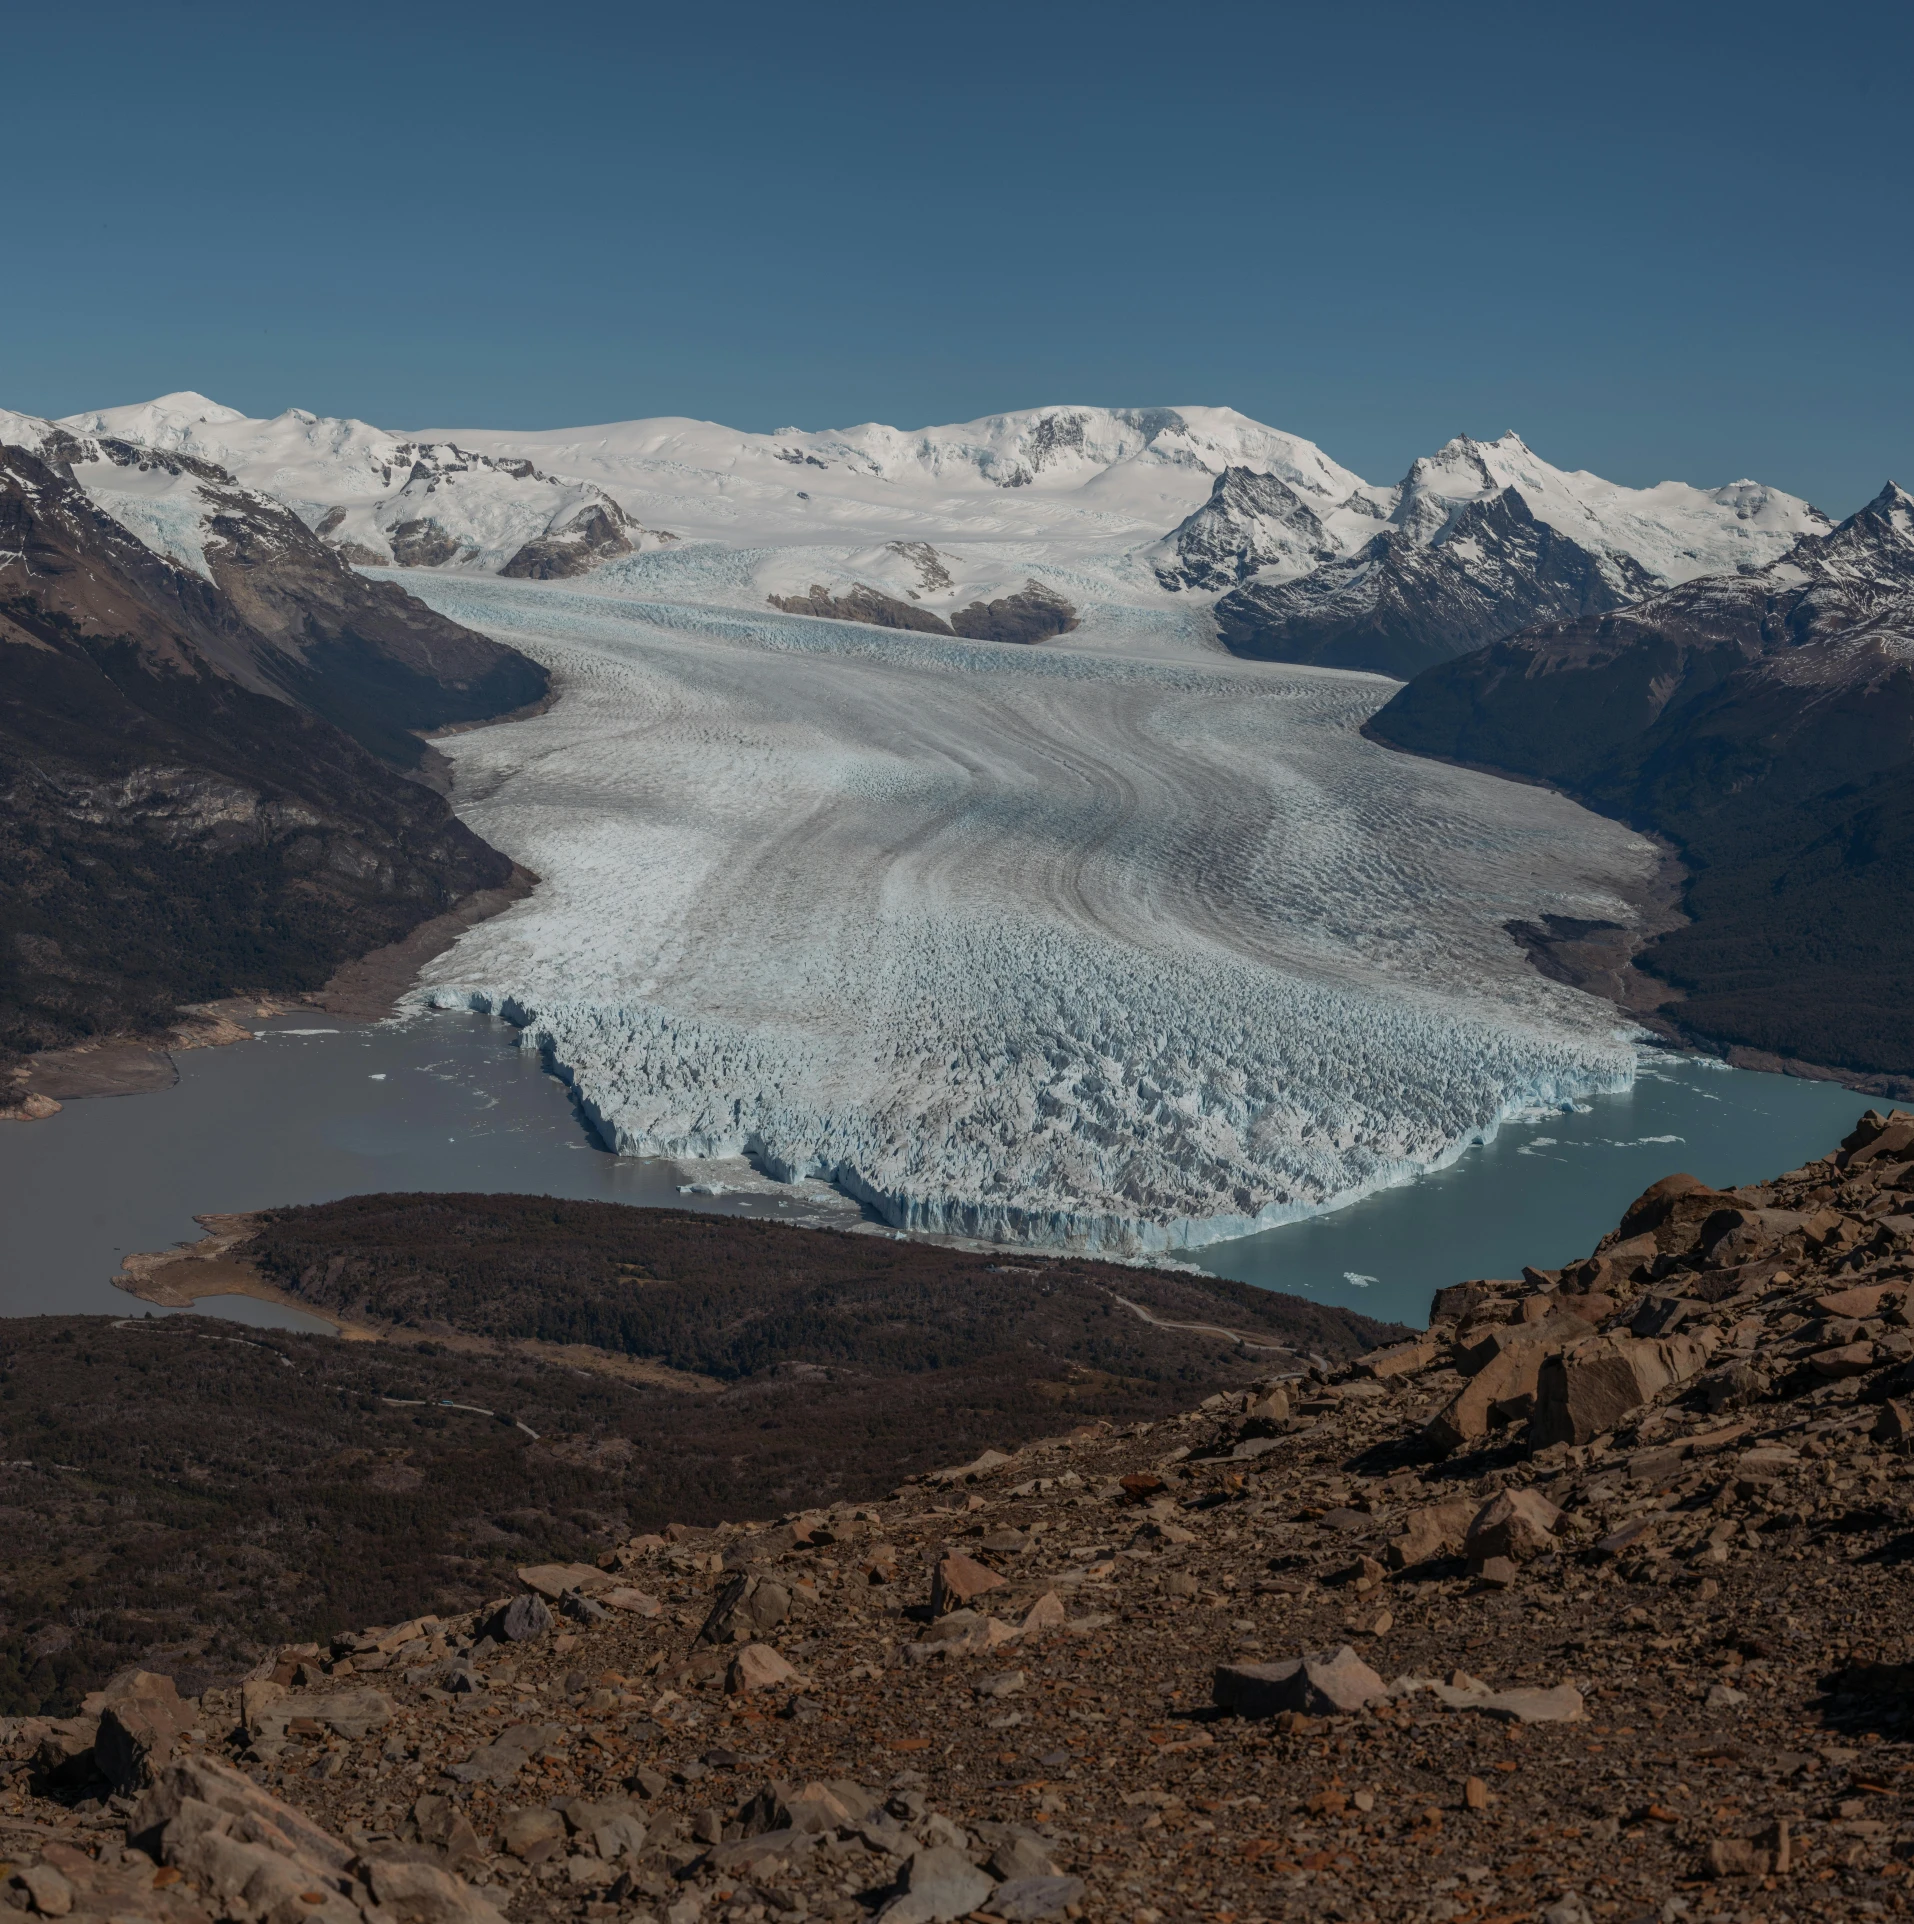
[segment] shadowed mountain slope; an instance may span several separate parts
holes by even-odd
[[[1904,910],[1914,883],[1914,500],[1894,485],[1828,535],[1804,537],[1783,559],[1746,574],[1703,578],[1624,609],[1512,637],[1425,672],[1374,717],[1364,732],[1391,746],[1551,782],[1601,810],[1664,833],[1679,843],[1693,873],[1685,903],[1693,923],[1659,939],[1641,961],[1687,995],[1673,1014],[1700,1035],[1854,1071],[1914,1075],[1914,1019],[1905,990],[1914,949]]]

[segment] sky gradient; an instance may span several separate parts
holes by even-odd
[[[193,387],[256,415],[295,405],[401,427],[550,426],[679,413],[753,429],[945,422],[1050,402],[1226,405],[1303,435],[1377,482],[1455,433],[1518,431],[1546,459],[1634,484],[1755,476],[1847,513],[1892,476],[1914,486],[1914,204],[1905,169],[1914,93],[1914,9],[1862,3],[1822,20],[1797,5],[1365,6],[1030,4],[510,8],[486,1],[298,10],[151,0],[15,12],[8,25],[15,274],[0,312],[0,405],[53,415]]]

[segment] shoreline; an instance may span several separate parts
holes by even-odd
[[[258,1213],[224,1214],[209,1213],[192,1218],[206,1231],[199,1241],[156,1252],[127,1252],[111,1281],[116,1289],[161,1308],[192,1310],[203,1297],[240,1295],[298,1312],[331,1325],[335,1334],[347,1341],[377,1341],[378,1331],[315,1309],[260,1277],[250,1265],[234,1256],[251,1238],[259,1223]]]
[[[159,1308],[194,1310],[202,1298],[240,1295],[297,1312],[328,1325],[340,1340],[373,1344],[390,1340],[401,1330],[398,1325],[344,1318],[266,1280],[243,1255],[265,1212],[209,1213],[193,1217],[205,1232],[199,1240],[154,1252],[128,1252],[111,1281],[115,1288]],[[494,1339],[470,1334],[434,1320],[404,1331],[453,1351],[490,1357],[525,1356],[631,1384],[717,1395],[729,1386],[715,1378],[677,1369],[655,1359],[599,1349],[583,1344],[562,1344],[530,1338]]]
[[[442,914],[420,924],[404,938],[344,964],[318,990],[236,997],[180,1007],[180,1020],[156,1035],[122,1034],[37,1052],[12,1068],[8,1085],[0,1094],[0,1120],[42,1120],[60,1112],[65,1102],[152,1093],[172,1087],[178,1082],[177,1053],[255,1040],[250,1022],[312,1009],[345,1021],[372,1023],[390,1018],[426,964],[452,947],[467,930],[529,897],[541,878],[514,862],[509,880],[499,888],[471,892]]]
[[[1634,960],[1659,936],[1692,920],[1680,906],[1689,872],[1678,848],[1655,830],[1635,830],[1663,852],[1653,880],[1636,905],[1645,912],[1642,923],[1632,931],[1617,925],[1577,925],[1581,933],[1562,932],[1518,921],[1504,925],[1540,974],[1613,1004],[1672,1048],[1725,1062],[1730,1067],[1839,1084],[1861,1095],[1914,1101],[1914,1077],[1826,1065],[1722,1040],[1688,1028],[1675,1012],[1684,998],[1680,990],[1637,968]],[[1570,789],[1544,779],[1488,764],[1409,750],[1370,734],[1365,723],[1361,738],[1389,752],[1467,770],[1519,785],[1546,789],[1600,815]]]

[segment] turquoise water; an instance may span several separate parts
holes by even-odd
[[[273,1022],[255,1043],[183,1053],[176,1087],[147,1095],[77,1101],[46,1122],[0,1124],[0,1314],[144,1311],[109,1282],[124,1252],[162,1249],[200,1234],[192,1217],[385,1190],[519,1191],[769,1217],[798,1206],[767,1196],[681,1197],[673,1164],[607,1155],[578,1118],[567,1090],[513,1044],[517,1032],[490,1017],[445,1013],[402,1025],[354,1027],[314,1016]],[[1627,1095],[1591,1099],[1575,1112],[1514,1124],[1448,1169],[1327,1216],[1196,1252],[1190,1259],[1212,1272],[1419,1324],[1433,1288],[1472,1275],[1516,1275],[1525,1261],[1547,1266],[1584,1254],[1649,1182],[1680,1168],[1720,1186],[1778,1172],[1831,1149],[1868,1100],[1834,1086],[1660,1059]],[[232,1298],[201,1305],[255,1323],[311,1323],[265,1304]]]
[[[1452,1167],[1324,1216],[1194,1252],[1189,1260],[1216,1274],[1353,1307],[1375,1316],[1422,1325],[1434,1289],[1469,1277],[1518,1277],[1525,1263],[1548,1269],[1587,1254],[1636,1196],[1657,1179],[1679,1169],[1720,1188],[1780,1173],[1832,1150],[1871,1101],[1838,1085],[1728,1069],[1679,1057],[1649,1058],[1631,1092],[1585,1099],[1574,1112],[1506,1125],[1491,1144],[1469,1151]]]

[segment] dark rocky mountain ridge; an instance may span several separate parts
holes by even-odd
[[[1667,1013],[1695,1035],[1855,1072],[1914,1075],[1914,1009],[1906,990],[1914,955],[1905,909],[1914,881],[1914,500],[1893,484],[1829,534],[1804,536],[1782,559],[1744,574],[1706,577],[1622,608],[1512,636],[1426,671],[1372,718],[1366,732],[1387,745],[1551,782],[1600,810],[1668,835],[1692,870],[1685,901],[1691,923],[1660,938],[1639,960],[1686,996]]]
[[[277,501],[233,485],[216,467],[180,464],[204,498],[207,578],[154,552],[98,506],[70,472],[73,457],[133,465],[178,459],[68,438],[41,449],[0,448],[0,1053],[15,1055],[103,1034],[163,1030],[181,1002],[317,988],[342,962],[396,940],[473,891],[504,886],[512,866],[456,820],[441,796],[407,774],[427,753],[415,730],[484,717],[539,699],[546,672],[521,656],[436,615],[391,586],[362,581]]]

